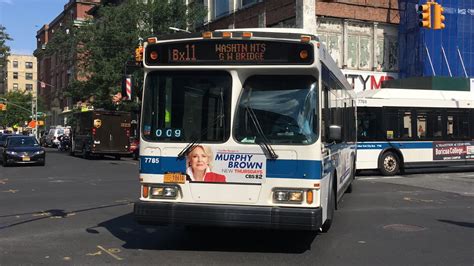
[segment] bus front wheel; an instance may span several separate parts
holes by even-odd
[[[400,160],[398,156],[394,153],[389,151],[387,152],[386,152],[381,156],[379,164],[381,173],[386,176],[392,176],[398,174],[398,173],[400,169]]]

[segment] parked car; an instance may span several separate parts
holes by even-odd
[[[131,138],[130,142],[130,146],[129,150],[134,160],[138,160],[139,156],[139,142],[140,144],[139,138]]]
[[[60,136],[64,134],[65,132],[65,131],[64,127],[58,126],[54,128],[52,128],[50,129],[45,138],[44,141],[45,146],[50,147],[56,147],[58,146],[60,142],[58,138]]]
[[[12,164],[38,164],[44,166],[45,164],[45,151],[43,147],[41,147],[35,137],[27,136],[16,135],[12,135],[7,138],[5,143],[4,143],[1,157],[3,166],[8,166]]]

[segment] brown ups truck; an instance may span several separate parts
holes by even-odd
[[[72,119],[71,154],[72,155],[80,155],[87,159],[93,156],[99,156],[110,155],[118,159],[124,156],[130,155],[129,149],[130,143],[131,116],[129,112],[98,110],[92,110],[90,111],[75,113]]]

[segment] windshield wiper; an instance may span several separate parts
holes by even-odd
[[[264,154],[270,157],[270,159],[276,159],[279,157],[278,156],[273,149],[269,141],[266,137],[261,127],[261,125],[257,117],[252,108],[250,108],[247,103],[247,105],[245,109],[249,115],[255,128],[257,132],[261,137],[262,141],[258,143],[266,153]]]

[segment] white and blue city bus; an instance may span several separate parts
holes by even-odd
[[[422,167],[465,165],[474,164],[474,92],[467,90],[462,91],[450,90],[407,89],[395,88],[383,88],[379,90],[367,91],[360,93],[357,101],[358,127],[357,170],[378,169],[384,175],[395,175],[407,168]]]
[[[162,224],[251,227],[304,230],[329,230],[338,201],[346,190],[350,190],[355,171],[356,145],[355,103],[353,91],[325,48],[315,36],[298,29],[241,29],[218,31],[148,39],[144,44],[143,63],[145,75],[141,118],[140,167],[141,197],[134,205],[134,214],[137,222],[147,224]]]

